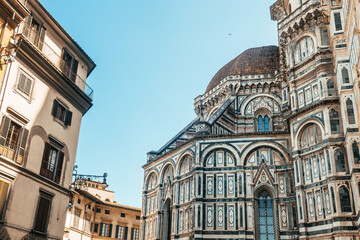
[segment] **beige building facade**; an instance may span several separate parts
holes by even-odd
[[[114,192],[105,189],[100,182],[92,181],[87,180],[79,189],[72,188],[71,195],[66,217],[65,231],[63,240],[90,240],[113,239],[138,240],[139,238],[140,221],[141,209],[133,207],[122,205],[114,201]]]
[[[10,36],[10,43],[14,46],[15,52],[1,74],[0,107],[0,239],[62,239],[66,216],[66,209],[68,202],[69,186],[71,182],[82,117],[92,107],[92,90],[86,83],[86,79],[94,68],[95,64],[91,59],[41,4],[38,0],[29,0],[23,1],[9,0],[0,2],[2,10],[7,3],[13,9],[20,8],[19,13],[13,14],[17,24],[10,30],[6,30],[6,36]],[[1,17],[7,16],[1,12]]]
[[[279,46],[268,46],[248,49],[219,70],[210,82],[204,94],[195,98],[195,111],[198,116],[171,140],[157,151],[148,152],[148,161],[144,166],[143,202],[140,239],[330,239],[347,240],[360,239],[360,147],[359,64],[360,4],[358,0],[278,0],[270,7],[272,20],[277,21]]]

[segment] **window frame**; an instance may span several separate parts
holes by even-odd
[[[58,184],[60,184],[63,174],[64,173],[63,169],[65,154],[62,150],[64,147],[64,145],[60,145],[60,143],[49,137],[49,141],[45,142],[44,147],[43,155],[41,163],[39,175],[40,175]],[[57,151],[56,160],[55,158],[54,168],[52,172],[47,166],[45,169],[45,165],[49,166],[49,162],[50,154],[52,150]],[[49,173],[45,171],[50,171],[52,175],[48,176]]]
[[[57,98],[56,97],[53,101],[53,104],[51,114],[53,117],[54,121],[58,122],[61,125],[66,128],[66,127],[71,126],[72,118],[73,114],[72,111],[69,110],[69,108],[64,102]],[[59,116],[59,109],[63,109],[63,117]]]
[[[33,231],[40,234],[45,235],[47,235],[48,228],[48,224],[50,219],[52,207],[52,200],[54,196],[54,194],[43,189],[40,189],[39,194],[37,206],[34,220],[33,227]],[[48,210],[45,222],[44,230],[43,232],[37,229],[36,228],[37,223],[39,215],[39,211],[41,207],[43,207],[44,206],[40,204],[42,198],[48,200],[49,202]]]
[[[20,67],[19,67],[18,71],[14,88],[14,91],[24,98],[30,103],[31,101],[33,91],[35,82],[35,78],[24,69]],[[24,90],[23,90],[19,88],[21,74],[25,76],[25,83],[28,79],[31,83],[31,84],[28,95]],[[25,84],[26,86],[26,83]]]

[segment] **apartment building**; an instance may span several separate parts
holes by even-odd
[[[77,147],[82,117],[91,108],[93,91],[85,81],[95,67],[95,63],[51,15],[38,0],[10,0],[1,2],[2,6],[7,3],[12,7],[18,6],[20,14],[9,12],[19,24],[13,27],[13,32],[8,31],[17,54],[12,54],[5,71],[1,77],[0,102],[0,234],[0,239],[62,239],[66,216],[66,208],[68,204],[69,191]]]
[[[106,189],[100,182],[88,180],[79,188],[72,188],[71,193],[70,202],[68,207],[65,227],[64,240],[74,240],[78,239],[89,240],[112,239],[137,240],[139,239],[139,233],[141,209],[133,207],[121,205],[114,201],[114,192]]]

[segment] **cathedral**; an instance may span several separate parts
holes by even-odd
[[[259,239],[263,240],[282,239],[326,239],[351,240],[360,239],[360,140],[359,132],[360,122],[359,40],[360,34],[360,0],[277,0],[270,8],[272,20],[277,22],[278,46],[267,46],[248,49],[222,67],[211,80],[203,94],[195,98],[194,107],[197,117],[159,150],[149,152],[144,169],[140,239]]]

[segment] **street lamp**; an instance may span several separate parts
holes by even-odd
[[[106,189],[108,186],[107,182],[106,184],[106,179],[108,175],[109,174],[105,173],[101,176],[102,175],[92,175],[78,174],[77,171],[78,166],[76,165],[75,165],[73,170],[73,174],[74,180],[71,185],[70,187],[72,187],[76,189],[80,189],[85,185],[86,181],[93,181],[97,179],[101,179],[102,177],[102,181],[101,185],[102,189]]]

